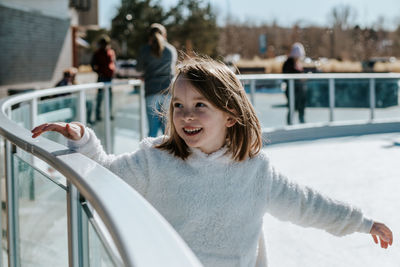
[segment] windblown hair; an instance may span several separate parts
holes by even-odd
[[[244,89],[241,83],[234,73],[224,64],[208,58],[195,57],[187,59],[180,63],[177,67],[177,72],[175,81],[169,89],[171,95],[173,96],[177,78],[182,76],[189,80],[192,85],[211,103],[220,110],[230,115],[237,122],[231,127],[227,128],[226,145],[228,149],[227,153],[230,153],[235,161],[242,161],[259,153],[262,146],[261,127],[253,107],[249,101]],[[185,160],[190,154],[190,150],[182,138],[180,138],[174,126],[173,119],[174,106],[171,100],[167,116],[167,122],[166,137],[162,143],[156,147],[160,149],[165,150]]]
[[[164,44],[165,39],[166,31],[165,27],[162,25],[157,23],[153,23],[150,28],[150,32],[149,37],[150,41],[151,51],[153,55],[159,58],[161,57],[165,47]]]

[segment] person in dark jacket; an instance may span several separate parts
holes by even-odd
[[[303,67],[301,63],[301,59],[305,57],[305,53],[303,45],[300,43],[293,43],[292,48],[287,60],[284,62],[282,70],[283,73],[303,73]],[[306,96],[307,90],[306,83],[301,80],[295,80],[294,97],[294,103],[295,111],[298,111],[299,119],[300,123],[305,123],[305,118]],[[287,86],[286,87],[286,92],[288,107],[288,109],[290,104],[289,89],[289,82],[285,81]],[[290,116],[290,112],[288,112],[287,119],[287,123],[291,125]]]
[[[115,71],[115,53],[113,49],[109,46],[110,42],[109,36],[104,35],[98,42],[98,48],[93,55],[91,62],[92,69],[97,73],[98,77],[97,82],[111,82]],[[101,116],[101,105],[103,98],[103,88],[99,88],[98,91],[96,101],[96,112],[95,110],[96,121],[101,121],[102,117]],[[110,112],[112,109],[112,90],[110,90]]]
[[[177,59],[177,53],[175,48],[167,42],[167,32],[164,26],[154,22],[150,27],[148,43],[142,47],[141,47],[138,59],[137,70],[143,72],[143,78],[145,82],[146,114],[147,113],[149,131],[148,135],[152,137],[156,137],[160,128],[164,134],[165,126],[161,114],[163,105],[166,100],[165,95],[163,95],[163,91],[169,87],[175,72],[175,67]]]
[[[71,85],[75,84],[75,78],[77,73],[77,69],[73,67],[66,69],[63,72],[63,78],[54,86],[57,87]]]

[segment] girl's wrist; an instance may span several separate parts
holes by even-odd
[[[78,140],[74,140],[68,139],[68,147],[73,148],[71,149],[77,148],[84,145],[89,141],[90,137],[89,129],[84,126],[85,125],[79,124],[78,124],[81,129],[81,138]]]
[[[359,232],[368,233],[370,233],[372,229],[375,222],[375,221],[368,218],[364,218],[362,223],[361,228]]]

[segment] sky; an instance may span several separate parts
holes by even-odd
[[[388,29],[395,29],[400,23],[400,0],[348,0],[344,1],[340,0],[304,0],[300,1],[292,0],[277,0],[273,1],[267,0],[208,0],[217,12],[219,24],[223,24],[226,18],[229,13],[236,21],[248,21],[257,24],[264,22],[269,24],[275,21],[281,26],[285,26],[289,27],[298,21],[303,25],[311,25],[326,26],[330,24],[328,19],[331,9],[338,5],[349,5],[355,9],[356,15],[354,22],[362,27],[371,27],[377,22],[379,17],[384,17],[384,27]],[[99,0],[99,23],[101,27],[109,28],[111,24],[111,20],[116,14],[117,8],[120,4],[120,0]],[[179,0],[160,0],[161,4],[166,8],[176,4]]]

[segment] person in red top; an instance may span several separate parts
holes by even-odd
[[[110,42],[110,38],[105,35],[98,42],[98,48],[93,55],[91,62],[92,69],[97,73],[98,77],[97,82],[111,82],[115,71],[115,53],[113,49],[109,46]],[[96,121],[101,121],[101,105],[103,98],[104,93],[102,88],[99,88],[98,90],[96,102],[96,112],[95,110]],[[110,90],[110,110],[112,110],[112,90]]]

